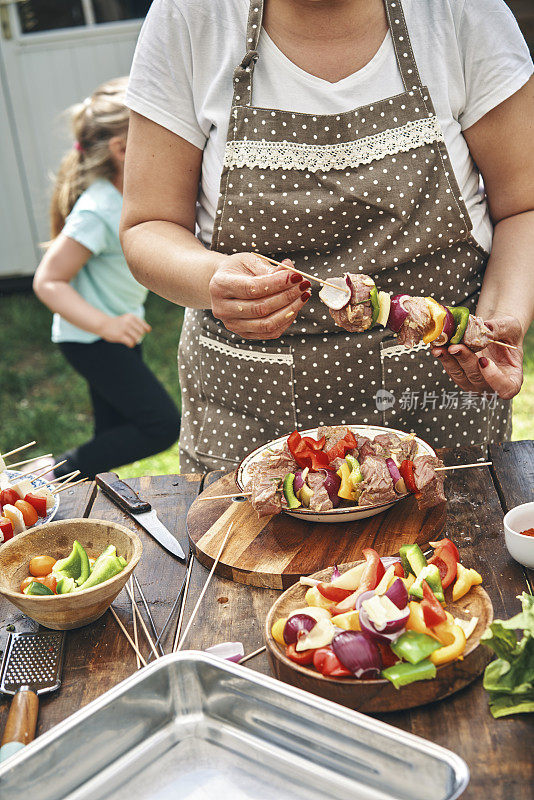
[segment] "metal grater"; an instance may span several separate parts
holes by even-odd
[[[61,684],[61,675],[63,660],[65,636],[65,631],[48,631],[32,633],[10,633],[0,670],[0,691],[14,696],[22,686],[26,686],[38,695],[48,693],[57,690]]]

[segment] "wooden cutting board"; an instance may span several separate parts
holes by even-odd
[[[410,496],[383,513],[359,521],[330,524],[305,522],[285,514],[259,518],[249,502],[229,499],[208,501],[202,499],[210,496],[239,492],[234,475],[230,472],[211,485],[193,502],[187,516],[187,528],[191,545],[198,560],[208,568],[212,566],[229,526],[233,522],[233,529],[216,570],[223,577],[243,584],[278,589],[286,589],[297,581],[301,575],[308,575],[337,563],[346,563],[361,559],[363,548],[372,547],[382,556],[397,554],[401,544],[418,543],[423,546],[439,537],[443,530],[446,517],[446,503],[427,511],[419,511],[414,497]]]
[[[267,617],[264,634],[269,661],[273,675],[278,679],[325,698],[359,711],[370,714],[408,709],[442,699],[465,687],[479,676],[494,655],[488,648],[480,645],[482,634],[493,620],[493,608],[490,598],[482,586],[473,587],[460,601],[452,602],[450,589],[446,591],[447,609],[453,616],[468,620],[475,615],[478,619],[476,628],[468,640],[462,659],[440,666],[434,679],[413,683],[398,690],[387,680],[334,679],[323,676],[312,667],[298,665],[286,657],[284,648],[271,637],[271,629],[274,622],[297,608],[306,606],[305,595],[308,588],[297,584],[281,595],[273,605]],[[317,573],[314,577],[328,582],[331,578],[332,568]],[[341,566],[342,573],[354,564],[346,564]]]

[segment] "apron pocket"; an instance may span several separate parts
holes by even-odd
[[[293,355],[290,347],[268,346],[249,345],[240,341],[238,346],[203,330],[199,338],[201,387],[204,403],[202,424],[196,442],[196,450],[198,454],[225,461],[238,462],[248,453],[267,441],[289,433],[296,428],[296,418],[293,385]]]
[[[430,346],[422,343],[410,349],[396,343],[396,337],[390,336],[381,342],[381,362],[383,394],[381,408],[384,425],[415,433],[435,447],[451,447],[486,443],[495,438],[493,428],[503,414],[502,403],[492,395],[483,396],[472,392],[465,392],[450,378],[430,352]]]

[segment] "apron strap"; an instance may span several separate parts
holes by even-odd
[[[249,107],[252,103],[252,87],[254,66],[258,58],[257,48],[261,31],[264,4],[263,0],[250,0],[250,4],[246,31],[247,43],[247,51],[242,61],[235,69],[233,79],[233,99],[232,106],[245,105]],[[404,86],[407,91],[423,87],[415,59],[402,5],[402,0],[384,0],[387,17],[395,52],[397,62]]]
[[[233,83],[234,88],[232,106],[243,105],[251,106],[252,102],[252,83],[254,67],[258,57],[257,49],[260,35],[263,16],[263,8],[264,4],[263,0],[251,0],[249,10],[246,33],[247,41],[247,51],[242,61],[237,67],[234,72]]]
[[[406,92],[423,87],[413,51],[401,0],[384,0],[390,30],[394,47],[397,62]]]

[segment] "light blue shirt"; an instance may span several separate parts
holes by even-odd
[[[144,319],[144,304],[148,291],[135,280],[128,267],[119,241],[119,224],[122,206],[122,195],[108,180],[98,179],[80,196],[66,220],[62,234],[78,242],[91,251],[92,255],[77,275],[70,281],[70,285],[91,305],[111,316],[118,316],[129,312]],[[52,342],[73,342],[90,343],[98,340],[98,336],[74,326],[56,313],[53,318]]]

